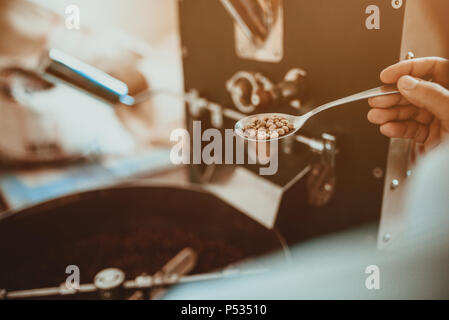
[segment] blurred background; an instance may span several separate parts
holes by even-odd
[[[368,0],[341,1],[328,5],[325,0],[244,1],[232,0],[0,0],[0,221],[0,251],[9,258],[1,267],[0,280],[16,289],[51,285],[64,279],[61,267],[74,261],[84,268],[89,282],[99,270],[111,266],[120,267],[133,277],[147,271],[153,273],[183,248],[190,245],[200,257],[195,272],[211,272],[275,250],[282,253],[247,268],[256,270],[262,263],[275,271],[266,288],[265,274],[248,282],[218,280],[215,298],[231,298],[237,289],[241,298],[408,298],[447,297],[447,218],[441,215],[448,184],[424,170],[410,187],[410,194],[390,188],[392,166],[387,156],[399,154],[399,163],[409,165],[409,141],[389,141],[365,121],[368,107],[364,101],[327,114],[309,123],[293,142],[282,144],[279,173],[272,177],[259,177],[254,166],[174,166],[170,160],[170,133],[177,128],[191,129],[192,120],[200,120],[205,128],[230,129],[240,117],[263,110],[283,111],[299,115],[316,105],[378,85],[379,70],[413,53],[414,57],[437,56],[449,58],[448,0],[408,0],[406,8],[393,9],[391,0],[378,1],[384,13],[381,31],[360,28]],[[254,3],[273,5],[280,17],[267,15],[270,29],[262,40],[248,37],[229,5]],[[397,233],[384,214],[396,210],[403,200],[411,209],[401,225],[413,225],[390,254],[376,252],[376,240],[387,247]],[[385,277],[388,290],[379,292],[365,291],[363,267],[373,261],[392,272]],[[209,298],[209,283],[178,288],[168,298]],[[69,28],[65,23],[75,5],[79,10],[80,28]],[[436,194],[417,197],[437,181],[441,186]],[[364,228],[310,242],[314,238],[362,226]],[[266,97],[275,89],[287,96],[279,102]],[[34,260],[39,268],[31,270],[22,262]],[[145,98],[130,106],[128,102],[143,93]],[[257,106],[250,100],[255,92],[261,100]],[[421,204],[439,200],[431,209]],[[395,286],[394,279],[402,279],[405,286]],[[442,277],[428,280],[439,271]],[[250,13],[247,20],[259,22]],[[98,82],[85,83],[86,76]],[[315,290],[295,290],[314,286]]]
[[[83,22],[94,28],[106,29],[110,27],[122,30],[137,37],[148,43],[154,44],[166,40],[167,37],[177,32],[176,0],[163,1],[157,0],[138,0],[126,1],[114,0],[110,1],[100,0],[92,2],[87,0],[73,1],[61,0],[32,0],[32,2],[45,7],[55,12],[64,12],[68,5],[76,5],[81,9]]]
[[[82,162],[104,165],[105,160],[114,162],[116,172],[108,172],[106,177],[100,174],[90,181],[70,182],[74,191],[80,188],[93,187],[97,181],[117,178],[118,166],[126,166],[128,172],[119,178],[127,177],[144,172],[151,172],[152,156],[156,157],[156,167],[170,165],[167,153],[170,132],[175,128],[183,127],[183,101],[175,95],[182,93],[182,71],[177,20],[176,1],[45,1],[5,0],[0,3],[0,64],[3,93],[1,105],[2,115],[1,120],[0,159],[3,172],[1,185],[6,192],[5,207],[18,207],[71,191],[51,188],[46,177],[52,175],[51,181],[82,176],[84,166],[76,165]],[[52,90],[37,90],[42,87],[49,89],[52,85],[37,76],[47,68],[45,59],[49,54],[49,49],[56,49],[96,68],[125,83],[131,95],[150,88],[154,91],[169,91],[171,95],[155,95],[148,101],[131,108],[109,101],[102,101],[64,84],[59,84]],[[65,23],[71,12],[66,10],[72,5],[79,7],[80,29],[68,29]],[[24,187],[14,197],[9,194],[10,185],[20,185]],[[32,179],[34,189],[25,189],[27,179]],[[135,164],[127,166],[125,158],[132,158]],[[76,168],[69,176],[67,168]],[[61,169],[63,163],[72,164]],[[26,193],[35,195],[27,198]],[[145,163],[142,167],[136,162]],[[68,101],[74,102],[70,107]]]

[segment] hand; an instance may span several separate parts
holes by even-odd
[[[433,57],[402,61],[387,68],[380,75],[381,80],[387,84],[397,84],[400,94],[371,98],[368,102],[372,108],[368,114],[368,120],[374,124],[380,125],[380,132],[389,138],[406,138],[413,139],[419,143],[423,143],[424,151],[428,151],[440,144],[442,140],[449,136],[449,89],[449,60]],[[426,78],[431,78],[433,82],[422,80]]]

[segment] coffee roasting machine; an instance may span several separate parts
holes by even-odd
[[[187,125],[191,126],[193,120],[202,120],[202,130],[211,127],[222,129],[232,128],[236,120],[248,115],[269,112],[277,112],[300,115],[321,104],[380,85],[379,74],[384,67],[399,61],[405,1],[376,1],[381,16],[379,30],[366,27],[371,1],[320,0],[316,1],[289,0],[245,1],[234,0],[206,1],[186,0],[180,2],[180,24],[186,92],[190,93],[191,99],[187,106]],[[208,182],[219,195],[269,228],[277,228],[286,238],[289,244],[320,234],[379,219],[389,140],[380,135],[377,128],[366,121],[366,115],[369,108],[365,100],[329,111],[312,120],[294,138],[281,140],[279,156],[279,171],[273,176],[258,176],[258,166],[250,165],[237,168],[210,167],[205,165],[191,166],[191,179],[196,182]],[[224,184],[247,195],[243,199],[217,186],[223,186],[221,179],[228,179]],[[229,179],[230,172],[234,172],[234,178]]]
[[[72,195],[2,216],[0,223],[0,289],[0,298],[29,298],[37,296],[80,296],[94,298],[157,298],[161,288],[179,281],[198,281],[224,276],[223,269],[244,260],[286,248],[310,238],[378,220],[380,216],[389,141],[365,120],[368,108],[365,100],[328,111],[311,120],[298,134],[280,143],[279,169],[276,175],[262,176],[258,174],[261,165],[188,165],[192,186],[133,184]],[[300,115],[319,105],[353,93],[379,86],[379,71],[402,58],[400,54],[405,1],[335,0],[179,0],[178,7],[186,102],[186,126],[193,136],[193,121],[201,121],[201,128],[231,129],[239,118],[258,113],[279,112]],[[68,290],[59,284],[66,280],[65,267],[74,264],[80,267],[83,283],[94,280],[92,284]],[[380,28],[368,28],[366,22],[372,13],[368,9],[374,3],[380,14]],[[42,291],[17,291],[17,290],[53,287]]]

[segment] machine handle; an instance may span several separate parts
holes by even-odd
[[[57,49],[50,49],[44,59],[43,66],[44,74],[48,76],[57,78],[59,80],[63,80],[73,85],[78,88],[85,90],[94,95],[113,103],[123,102],[126,105],[130,97],[128,94],[129,90],[127,84],[98,69],[75,58]]]

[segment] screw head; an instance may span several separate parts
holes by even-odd
[[[410,60],[415,58],[415,54],[413,52],[409,51],[406,55],[406,60]]]
[[[122,285],[125,280],[125,274],[122,270],[114,268],[111,268],[100,271],[95,277],[94,282],[95,286],[99,289],[106,290],[110,290],[116,288],[117,288]]]
[[[384,243],[386,243],[390,241],[392,236],[391,235],[390,233],[386,233],[384,234],[382,239]]]
[[[391,190],[394,190],[398,188],[400,184],[398,179],[393,179],[390,186]]]
[[[395,9],[399,9],[401,8],[403,4],[403,0],[392,0],[392,7]]]
[[[373,176],[377,179],[381,179],[384,175],[384,174],[383,170],[379,167],[375,167],[377,168],[374,168],[372,172]]]

